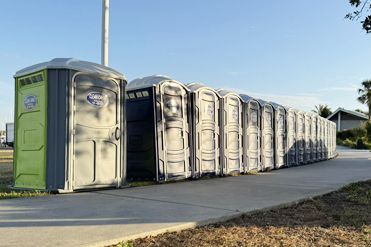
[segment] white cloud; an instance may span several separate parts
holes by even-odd
[[[282,105],[287,106],[293,107],[302,110],[309,111],[313,110],[315,105],[322,104],[326,104],[326,102],[321,99],[321,95],[316,93],[312,94],[313,93],[288,94],[281,94],[265,93],[248,91],[244,90],[235,89],[231,89],[229,90],[233,91],[246,94],[256,98],[259,98],[268,101],[272,101]]]
[[[359,85],[354,84],[350,84],[352,85],[340,86],[327,87],[319,89],[318,91],[327,92],[335,91],[350,92],[356,92],[359,86]]]

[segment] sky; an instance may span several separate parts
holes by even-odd
[[[241,0],[189,0],[185,1],[163,0],[110,0],[110,35],[109,66],[123,73],[129,81],[136,78],[156,74],[167,75],[183,83],[198,82],[217,88],[224,88],[236,90],[267,100],[309,111],[317,104],[328,104],[333,111],[340,106],[350,110],[367,108],[356,101],[358,87],[363,80],[371,78],[370,60],[371,54],[371,34],[367,35],[361,28],[360,23],[345,20],[344,15],[353,10],[349,5],[347,0],[306,0],[302,1],[288,0],[267,0],[263,1]],[[47,61],[57,57],[73,57],[84,60],[100,63],[101,27],[101,0],[1,0],[0,13],[0,129],[4,129],[5,122],[13,121],[14,81],[13,76],[16,71],[36,63]]]

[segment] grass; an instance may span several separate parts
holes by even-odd
[[[154,237],[148,237],[120,243],[116,246],[131,246],[135,247],[148,246],[251,246],[371,246],[371,180],[363,182],[354,183],[336,191],[289,206],[276,208],[266,211],[260,211],[250,214],[246,214],[226,222],[181,231],[162,234]]]
[[[21,198],[27,197],[44,196],[49,194],[45,192],[26,190],[14,190],[9,187],[13,184],[13,169],[12,150],[0,150],[0,200],[4,199]],[[11,157],[11,159],[8,158]]]

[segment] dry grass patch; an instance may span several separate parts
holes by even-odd
[[[371,179],[369,181],[351,184],[337,191],[290,206],[245,215],[226,222],[182,231],[177,233],[167,233],[153,237],[142,238],[120,244],[117,246],[193,246],[279,246],[371,246]]]

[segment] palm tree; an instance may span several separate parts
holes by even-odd
[[[328,105],[324,105],[320,104],[315,106],[315,110],[311,110],[316,113],[322,117],[326,118],[332,114],[332,112],[329,106]]]
[[[368,106],[368,117],[370,122],[371,120],[371,80],[366,80],[362,82],[362,87],[358,89],[358,94],[360,95],[357,99],[359,102]]]

